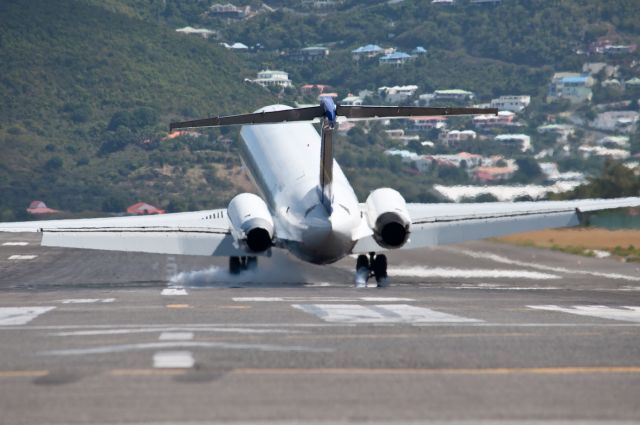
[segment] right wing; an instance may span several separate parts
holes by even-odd
[[[0,223],[0,232],[39,232],[43,234],[41,245],[59,247],[184,255],[223,256],[244,256],[249,255],[245,250],[235,246],[225,209],[154,215],[84,219],[33,221],[27,222]]]
[[[401,249],[410,249],[456,243],[460,242],[548,228],[569,227],[579,224],[583,213],[600,210],[640,206],[640,197],[628,198],[574,200],[572,201],[504,202],[474,203],[407,204],[407,208],[412,220],[409,240]],[[383,250],[370,236],[357,241],[353,254],[379,251]]]

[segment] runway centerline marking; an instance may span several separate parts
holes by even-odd
[[[11,370],[1,371],[0,369],[0,378],[24,378],[41,377],[49,375],[49,371],[45,370]]]
[[[111,303],[115,301],[115,298],[95,299],[85,298],[87,299],[66,299],[58,301],[59,302],[63,304],[82,304],[103,303]]]
[[[354,304],[293,304],[292,307],[317,317],[327,322],[352,324],[365,323],[405,323],[409,324],[420,323],[438,323],[442,322],[453,323],[472,323],[483,322],[479,320],[436,311],[423,307],[412,306],[405,304],[383,304],[366,306]]]
[[[486,259],[503,264],[516,265],[524,267],[553,272],[567,274],[587,275],[619,280],[640,281],[640,277],[616,273],[609,273],[581,270],[570,269],[562,267],[552,266],[523,261],[513,260],[509,258],[496,254],[490,252],[474,251],[463,249],[448,247],[441,247],[440,249],[444,251],[466,255],[475,258]]]
[[[37,255],[12,255],[7,258],[10,260],[31,260],[37,258]]]
[[[636,306],[622,306],[618,308],[600,305],[577,305],[568,307],[564,307],[556,305],[530,305],[526,307],[533,309],[567,313],[572,314],[614,320],[635,322],[640,323],[640,307]]]
[[[27,242],[6,242],[1,245],[6,246],[26,246],[30,244]]]
[[[159,337],[159,341],[186,341],[191,340],[195,337],[193,332],[162,332]]]
[[[162,332],[163,333],[190,333],[197,332],[220,333],[255,334],[297,334],[306,333],[306,331],[282,329],[265,329],[243,328],[200,326],[181,326],[177,327],[151,327],[103,329],[95,329],[75,331],[71,331],[52,333],[53,336],[91,336],[114,335],[121,335]]]
[[[161,295],[166,296],[181,296],[188,295],[188,293],[185,288],[181,287],[169,287],[171,288],[166,288],[162,290]]]
[[[22,325],[29,323],[37,317],[56,308],[57,307],[0,307],[0,325],[4,326],[7,325],[9,326]]]
[[[195,363],[192,353],[188,351],[164,351],[153,354],[153,368],[184,369],[192,368]]]

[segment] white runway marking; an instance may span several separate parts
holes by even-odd
[[[58,301],[64,304],[81,304],[102,303],[111,303],[115,301],[115,298],[107,298],[103,299],[67,299]]]
[[[466,323],[481,322],[481,320],[472,319],[432,310],[427,308],[407,305],[408,304],[393,304],[371,305],[367,306],[351,304],[293,304],[292,307],[316,316],[325,321],[337,323],[407,323],[462,322]]]
[[[37,317],[51,310],[55,309],[55,307],[0,307],[0,325],[23,325],[30,322]]]
[[[29,260],[37,258],[37,255],[12,255],[7,259],[12,260]]]
[[[232,297],[233,301],[238,302],[356,302],[360,301],[369,302],[410,302],[415,301],[415,299],[409,298],[387,297]]]
[[[586,316],[615,320],[636,322],[640,323],[640,307],[636,306],[623,306],[619,308],[595,305],[587,306],[581,306],[563,307],[555,305],[537,305],[539,306],[529,305],[528,308],[550,311],[554,311]]]
[[[159,340],[164,341],[186,341],[191,340],[195,337],[193,332],[162,332],[159,337]]]
[[[523,261],[514,260],[495,254],[488,252],[473,251],[447,247],[440,248],[445,251],[462,254],[475,258],[486,259],[503,264],[515,265],[530,268],[558,273],[571,274],[588,275],[607,278],[634,281],[640,281],[640,277],[614,273],[609,273],[581,270],[569,269],[561,267],[550,266]]]
[[[152,327],[104,329],[98,329],[75,331],[70,331],[54,333],[51,335],[60,336],[88,336],[111,335],[121,335],[147,333],[158,333],[156,332],[171,333],[199,332],[220,333],[257,334],[293,334],[306,333],[302,331],[279,329],[264,329],[244,328],[228,327],[190,326],[182,326],[178,327]]]
[[[552,274],[523,270],[476,269],[467,269],[445,268],[437,267],[433,268],[423,267],[411,267],[395,268],[388,269],[388,274],[393,277],[409,277],[430,278],[434,277],[445,278],[504,278],[545,280],[554,279],[559,279],[560,277]]]
[[[6,246],[26,246],[30,244],[27,242],[6,242],[1,245]]]
[[[188,293],[185,288],[179,287],[174,287],[170,288],[166,288],[162,290],[161,295],[168,296],[179,296],[188,295]]]
[[[194,366],[195,362],[191,352],[187,351],[168,351],[164,352],[159,352],[153,355],[153,368],[190,368]]]
[[[208,342],[182,341],[180,342],[162,342],[130,344],[101,346],[83,349],[75,349],[55,350],[40,352],[39,355],[52,355],[67,356],[117,353],[155,349],[182,348],[210,348],[240,350],[249,350],[269,352],[331,352],[334,350],[321,348],[301,346],[294,346],[268,344],[231,343],[221,342]]]

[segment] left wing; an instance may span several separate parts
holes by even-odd
[[[407,204],[407,208],[412,220],[409,240],[401,249],[409,249],[456,243],[468,240],[473,240],[547,228],[566,227],[574,226],[579,224],[583,213],[600,210],[640,206],[640,197],[611,199],[594,199],[567,201],[547,201],[514,203],[510,202],[477,203]],[[353,254],[384,250],[370,236],[358,241],[353,250]]]
[[[42,232],[42,246],[154,253],[215,256],[240,256],[247,255],[246,251],[235,246],[230,231],[230,226],[225,209],[192,212],[128,217],[118,217],[87,219],[53,220],[24,222],[0,223],[0,232]]]

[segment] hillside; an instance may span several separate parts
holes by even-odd
[[[27,7],[20,1],[0,2],[0,185],[0,215],[7,219],[34,199],[44,199],[51,207],[69,210],[101,210],[104,204],[134,202],[141,198],[165,206],[173,200],[180,204],[203,207],[228,198],[233,181],[216,186],[216,172],[209,163],[237,165],[237,158],[225,147],[215,146],[217,132],[195,146],[184,141],[160,142],[171,120],[250,110],[257,105],[273,103],[271,95],[263,89],[243,83],[246,65],[213,42],[177,34],[169,29],[81,2],[34,0]]]

